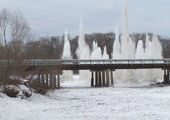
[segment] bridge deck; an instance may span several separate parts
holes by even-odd
[[[30,68],[41,67],[42,69],[46,67],[47,67],[51,69],[70,70],[83,70],[102,69],[170,69],[170,59],[110,59],[106,60],[102,59],[98,60],[90,59],[83,60],[73,59],[68,60],[56,59],[33,59],[31,60],[9,60],[11,61],[4,60],[0,60],[0,65],[8,63],[16,65],[27,66]]]
[[[75,64],[73,65],[82,64],[170,64],[170,58],[166,59],[38,59],[22,60],[8,60],[10,61],[4,60],[0,60],[0,64],[3,64],[9,62],[12,64],[16,64],[33,65],[50,65],[67,64]]]

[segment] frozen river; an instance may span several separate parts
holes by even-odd
[[[0,120],[128,120],[126,119],[133,120],[141,120],[145,119],[152,120],[166,120],[170,119],[170,87],[120,87],[118,88],[70,88],[57,90],[49,93],[45,96],[35,94],[30,98],[26,100],[22,100],[18,98],[10,98],[1,94],[0,101]]]

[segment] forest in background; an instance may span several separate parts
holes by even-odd
[[[26,42],[18,40],[12,41],[8,43],[9,53],[10,59],[59,59],[62,57],[64,42],[64,35],[62,36],[43,37],[36,40],[32,40],[28,42]],[[89,45],[89,48],[92,52],[93,42],[93,41],[97,42],[99,47],[100,47],[102,52],[103,52],[105,45],[107,49],[107,53],[109,54],[110,58],[112,58],[111,54],[113,51],[113,46],[115,38],[115,34],[113,33],[93,33],[91,34],[85,34],[85,40],[88,45]],[[159,35],[159,39],[163,47],[163,57],[166,58],[170,58],[170,40],[167,38],[161,38]],[[70,44],[71,46],[70,48],[73,59],[77,59],[76,52],[77,47],[78,49],[78,36],[77,36],[73,38],[69,37]],[[141,40],[144,42],[144,46],[143,46],[145,49],[145,45],[146,33],[134,33],[130,35],[130,36],[137,46],[138,41]],[[5,45],[4,47],[2,43],[0,46],[0,49],[1,59],[5,59],[7,51],[6,52]],[[152,37],[152,33],[147,33],[150,37],[151,39]]]

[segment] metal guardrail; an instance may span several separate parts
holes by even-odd
[[[94,64],[92,65],[99,64],[170,64],[170,58],[166,58],[168,59],[80,59],[82,60],[78,59],[39,59],[23,60],[8,60],[10,61],[4,60],[0,60],[0,64],[5,64],[10,63],[10,64],[27,65],[56,65],[63,64],[65,65],[70,64],[74,65],[89,64]]]

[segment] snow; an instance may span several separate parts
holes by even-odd
[[[139,86],[135,87],[121,87],[111,88],[113,87],[107,88],[90,88],[85,87],[69,88],[57,90],[50,92],[44,96],[34,93],[30,98],[26,99],[14,98],[10,98],[4,95],[5,94],[0,94],[0,120],[126,120],[137,120],[135,119],[141,120],[145,119],[151,120],[162,119],[166,120],[170,119],[170,108],[169,110],[170,102],[169,103],[170,95],[170,87],[152,87]]]

